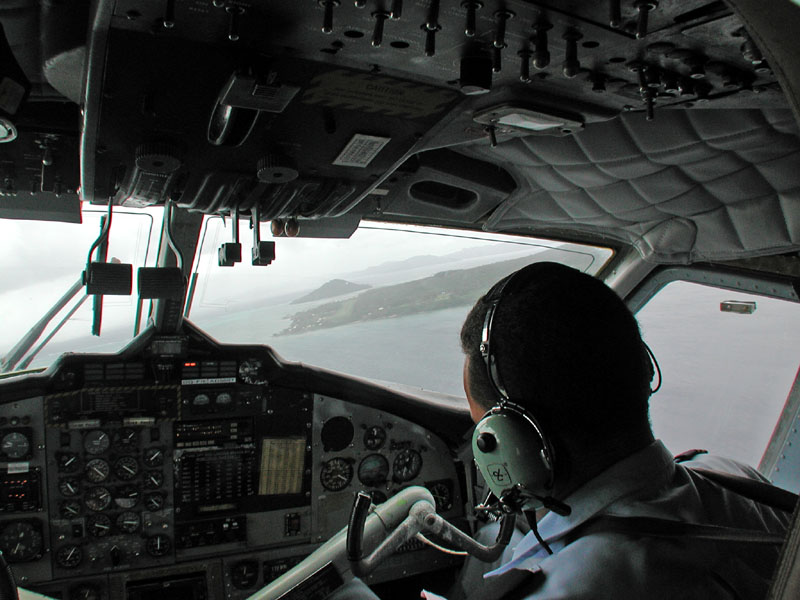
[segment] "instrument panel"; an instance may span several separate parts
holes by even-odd
[[[42,393],[4,404],[0,421],[0,545],[21,586],[58,598],[245,598],[286,571],[346,525],[355,494],[365,490],[377,505],[408,485],[425,485],[433,492],[439,513],[448,518],[463,517],[463,477],[445,442],[426,428],[387,410],[302,386],[301,372],[277,382],[271,377],[278,361],[267,348],[228,348],[194,353],[183,340],[180,351],[171,355],[158,340],[137,356],[68,355],[36,382]],[[371,576],[373,583],[447,566],[454,561],[414,540]]]

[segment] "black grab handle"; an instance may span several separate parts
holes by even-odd
[[[365,524],[371,503],[371,497],[363,492],[359,492],[355,500],[350,516],[346,542],[346,550],[348,561],[360,561],[363,556],[363,536]]]

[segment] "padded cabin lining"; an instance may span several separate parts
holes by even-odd
[[[473,157],[500,162],[521,185],[489,218],[484,228],[494,231],[525,230],[536,233],[569,230],[607,236],[635,245],[645,259],[666,264],[751,257],[800,249],[800,138],[791,110],[658,110],[655,121],[647,122],[642,113],[627,113],[611,121],[588,125],[584,131],[567,138],[534,136],[511,139],[491,149],[486,143],[458,149]]]

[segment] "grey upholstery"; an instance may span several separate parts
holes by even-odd
[[[608,122],[592,124],[574,137],[531,137],[512,139],[493,149],[484,144],[459,149],[467,155],[493,160],[502,159],[505,167],[521,185],[489,218],[486,228],[493,231],[520,230],[543,234],[578,230],[633,243],[647,260],[662,263],[682,263],[756,256],[800,249],[800,143],[797,126],[790,110],[693,110],[659,110],[655,121],[647,122],[641,113],[629,113]]]

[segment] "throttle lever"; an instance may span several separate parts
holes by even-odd
[[[364,528],[371,504],[371,497],[363,492],[359,492],[355,500],[351,513],[347,531],[346,546],[346,552],[348,560],[352,562],[361,560],[363,556],[363,538]]]

